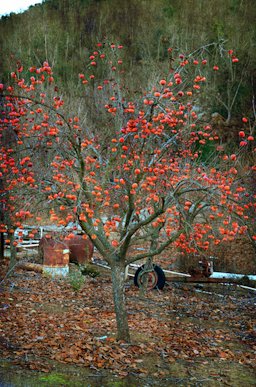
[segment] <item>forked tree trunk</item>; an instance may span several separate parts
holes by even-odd
[[[130,342],[130,338],[127,313],[126,307],[124,290],[125,278],[125,266],[115,261],[111,266],[112,276],[112,280],[113,296],[116,316],[117,328],[117,340],[122,340],[126,342]]]

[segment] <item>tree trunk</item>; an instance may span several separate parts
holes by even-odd
[[[116,316],[117,328],[117,340],[122,340],[126,342],[130,342],[130,338],[127,313],[125,302],[124,286],[125,282],[125,266],[116,261],[115,260],[111,266],[112,276],[112,283],[114,303]]]
[[[0,259],[3,260],[4,258],[4,233],[1,232],[0,235]]]
[[[10,240],[10,256],[9,269],[11,269],[15,266],[17,257],[17,252],[15,244],[14,246],[15,237],[14,239],[14,234],[9,234],[8,232],[8,237]]]

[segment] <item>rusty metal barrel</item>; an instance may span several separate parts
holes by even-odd
[[[68,247],[70,251],[70,262],[72,262],[80,264],[85,264],[90,262],[93,254],[94,247],[90,239],[89,238],[85,239],[84,239],[82,235],[75,235],[75,236],[67,241]]]
[[[57,240],[51,238],[43,237],[40,241],[39,245],[39,249],[40,249],[43,255],[43,271],[50,274],[54,276],[59,275],[66,276],[69,271],[69,249],[67,243],[63,241]]]

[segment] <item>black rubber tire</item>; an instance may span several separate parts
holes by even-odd
[[[152,273],[153,277],[153,280],[150,285],[150,278],[149,281],[148,288],[149,290],[153,289],[157,289],[162,290],[165,284],[166,280],[166,278],[164,272],[159,266],[154,264],[153,266],[154,270],[150,274]],[[139,276],[141,275],[140,274],[143,270],[144,266],[143,264],[142,266],[138,268],[136,272],[135,271],[134,282],[135,286],[139,287],[139,278],[143,278]],[[152,283],[153,281],[153,285]]]

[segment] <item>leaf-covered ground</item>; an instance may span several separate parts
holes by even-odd
[[[215,285],[204,285],[204,289],[196,289],[195,285],[177,285],[169,283],[161,292],[154,290],[141,297],[131,279],[127,283],[126,289],[127,303],[132,341],[129,345],[115,340],[116,325],[112,297],[111,279],[108,272],[104,270],[98,278],[85,277],[85,282],[79,291],[74,291],[74,277],[71,285],[68,279],[51,279],[41,274],[17,269],[13,275],[3,282],[0,289],[0,351],[2,359],[7,359],[17,366],[48,373],[54,371],[56,363],[70,364],[82,367],[87,367],[96,372],[110,372],[124,378],[130,375],[153,380],[163,379],[165,385],[213,385],[248,386],[255,385],[256,343],[255,294],[239,290],[233,286]]]

